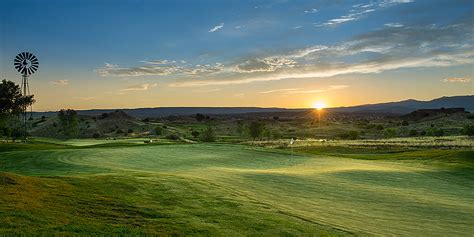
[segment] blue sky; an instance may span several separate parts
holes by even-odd
[[[33,52],[40,60],[40,70],[31,77],[33,91],[38,101],[35,107],[39,110],[53,110],[66,107],[75,109],[174,106],[256,106],[307,107],[319,99],[331,106],[349,105],[410,98],[427,99],[445,95],[473,94],[474,30],[474,1],[433,0],[321,1],[197,1],[104,1],[89,1],[5,0],[0,2],[0,77],[18,81],[20,77],[12,66],[12,58],[21,51]]]

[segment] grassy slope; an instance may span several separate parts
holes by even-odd
[[[343,150],[303,150],[307,155],[291,155],[282,151],[234,145],[181,145],[121,146],[111,147],[64,148],[59,145],[44,150],[20,149],[0,153],[0,171],[6,172],[0,178],[0,219],[0,233],[30,232],[136,233],[224,235],[259,234],[354,234],[451,235],[466,235],[474,232],[470,224],[474,223],[474,169],[472,163],[473,151],[423,151],[386,153],[371,157],[370,152]],[[455,165],[442,166],[442,156],[455,161]],[[411,156],[419,159],[405,159]],[[430,159],[437,161],[431,165]]]

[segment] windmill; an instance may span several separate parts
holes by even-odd
[[[30,75],[37,71],[39,64],[38,59],[32,54],[28,52],[22,52],[15,57],[14,62],[15,69],[22,74],[22,78],[21,89],[24,96],[29,96],[30,94],[28,79]],[[22,120],[24,126],[25,138],[27,133],[27,108],[25,105],[22,112]],[[32,116],[32,107],[30,107],[30,116]]]

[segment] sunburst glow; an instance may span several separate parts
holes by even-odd
[[[325,108],[326,108],[326,104],[325,103],[321,101],[318,101],[313,104],[313,108],[318,109],[316,110],[321,110]]]

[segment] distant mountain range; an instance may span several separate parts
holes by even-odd
[[[381,113],[406,114],[419,109],[431,109],[459,107],[465,108],[468,112],[474,112],[474,95],[462,96],[443,97],[429,101],[420,101],[411,99],[397,102],[393,102],[344,107],[333,108],[327,109],[333,112],[347,112],[370,113]],[[217,115],[232,114],[261,113],[296,112],[307,110],[307,108],[297,109],[273,108],[247,107],[159,107],[155,108],[119,109],[132,116],[139,118],[177,116],[192,115],[197,113]],[[84,115],[99,115],[103,113],[109,113],[118,109],[95,109],[91,110],[79,110],[78,113]],[[51,116],[56,114],[56,112],[35,112],[33,116]]]
[[[407,114],[419,109],[427,109],[452,108],[457,107],[464,108],[470,112],[474,112],[474,95],[469,95],[467,96],[461,96],[443,97],[435,99],[428,101],[420,101],[411,99],[397,102],[393,102],[363,105],[347,107],[332,108],[331,111],[342,112],[374,112],[400,114]]]

